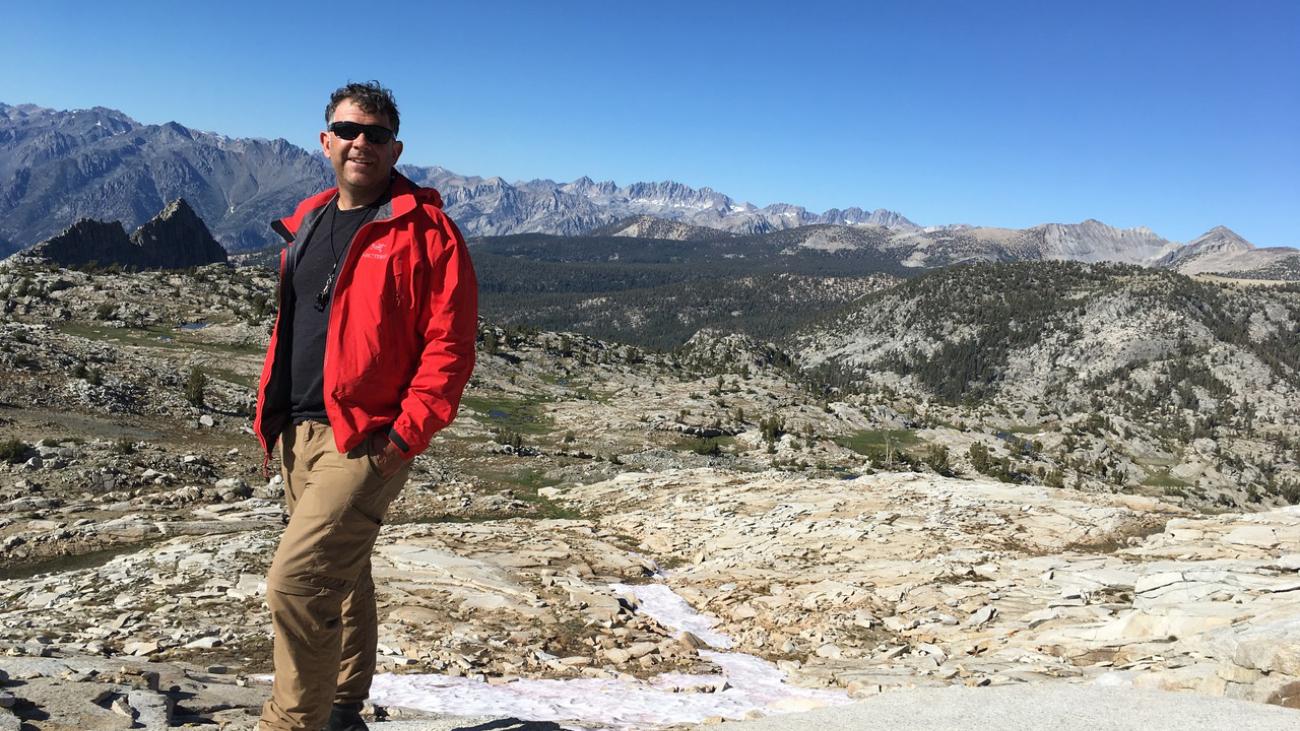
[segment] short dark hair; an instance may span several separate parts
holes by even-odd
[[[377,81],[373,80],[365,83],[350,82],[334,91],[325,112],[326,125],[331,124],[333,115],[338,105],[345,100],[349,100],[369,114],[382,114],[388,117],[395,136],[399,128],[399,113],[392,92]]]

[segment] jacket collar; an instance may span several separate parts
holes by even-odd
[[[391,186],[391,194],[388,201],[380,207],[375,220],[380,221],[390,220],[409,214],[421,203],[429,203],[440,208],[442,203],[440,195],[433,189],[419,187],[399,172],[394,171]],[[337,196],[338,188],[334,187],[303,200],[292,215],[273,222],[272,227],[287,243],[292,242],[300,229],[305,225],[309,228],[323,210]]]

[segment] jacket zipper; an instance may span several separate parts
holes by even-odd
[[[276,385],[276,375],[283,365],[279,350],[283,341],[281,330],[283,325],[287,292],[285,286],[292,278],[297,256],[294,246],[298,238],[296,234],[287,242],[284,264],[280,273],[279,288],[277,295],[278,306],[273,335],[276,341],[276,351],[273,355],[271,371],[268,375],[267,390],[261,394],[262,401],[266,404],[268,392]],[[265,451],[263,468],[265,472],[275,440],[262,432],[266,426],[265,420],[260,426],[258,436],[265,445]],[[308,226],[308,237],[313,232],[320,219],[318,215]]]
[[[353,266],[353,260],[360,256],[353,248],[363,232],[367,232],[370,227],[378,223],[394,220],[397,216],[389,216],[388,218],[369,221],[360,227],[349,242],[342,268],[331,289],[328,307],[330,315],[327,323],[325,352],[323,358],[322,367],[324,375],[330,373],[329,364],[330,344],[331,340],[330,335],[334,318],[334,303],[342,276],[345,272],[349,272],[349,268]],[[336,195],[327,205],[336,203],[338,196]]]

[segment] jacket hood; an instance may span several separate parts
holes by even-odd
[[[437,189],[420,187],[399,172],[394,171],[391,187],[391,197],[382,215],[383,218],[394,218],[409,213],[420,205],[426,205],[441,209],[443,205],[443,201]],[[310,214],[328,204],[337,194],[339,188],[333,187],[301,201],[292,215],[272,222],[271,226],[287,242],[291,242],[302,222]]]
[[[436,189],[417,186],[399,173],[398,176],[413,188],[413,193],[418,201],[423,204],[430,205],[440,209],[443,207],[443,200],[440,194]]]

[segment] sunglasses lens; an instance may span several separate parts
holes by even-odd
[[[362,125],[350,122],[337,122],[329,125],[329,130],[338,137],[345,140],[354,140],[362,133]]]
[[[367,140],[375,144],[385,144],[392,139],[392,132],[386,128],[372,125],[367,125],[364,129]]]
[[[374,125],[365,125],[353,122],[336,122],[329,125],[329,130],[338,137],[345,140],[354,140],[364,132],[367,141],[373,144],[385,144],[393,139],[393,132],[385,127]]]

